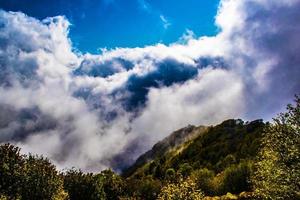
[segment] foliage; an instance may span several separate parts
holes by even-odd
[[[173,168],[169,168],[167,171],[166,169],[165,178],[167,181],[174,182],[176,178],[176,172]]]
[[[0,146],[0,194],[3,194],[3,196],[7,196],[15,199],[19,196],[22,190],[22,186],[24,185],[25,177],[25,159],[24,155],[20,155],[20,148],[14,146],[10,144],[5,144]]]
[[[86,200],[84,199],[95,200],[104,199],[106,198],[105,193],[103,187],[103,181],[101,177],[97,176],[96,176],[91,173],[84,174],[82,171],[74,169],[69,169],[64,175],[64,186],[65,190],[69,193],[70,200]]]
[[[249,179],[252,169],[252,162],[255,158],[259,149],[259,144],[262,137],[262,132],[265,125],[261,120],[257,120],[245,123],[241,120],[235,120],[227,120],[220,124],[206,129],[207,131],[200,134],[187,143],[185,143],[175,149],[169,151],[163,155],[161,155],[135,171],[130,179],[143,179],[147,176],[151,176],[155,179],[160,180],[164,187],[167,183],[175,185],[179,183],[180,178],[191,178],[195,181],[197,189],[201,189],[206,195],[224,195],[228,192],[237,193],[244,191],[251,191],[251,185]],[[194,126],[193,131],[198,129]]]
[[[224,174],[223,183],[222,187],[223,193],[229,192],[232,193],[237,194],[244,191],[250,191],[251,189],[250,181],[250,177],[252,173],[253,165],[250,161],[244,161],[236,165],[232,165],[224,170]]]
[[[160,181],[153,179],[149,177],[147,177],[140,182],[140,186],[138,191],[139,195],[141,198],[146,200],[155,199],[159,193],[161,189],[161,185]]]
[[[124,195],[124,189],[125,185],[124,182],[121,177],[113,172],[113,171],[109,169],[101,172],[101,173],[95,176],[102,180],[103,186],[104,191],[106,195],[106,199],[109,200],[113,200],[117,199],[121,196]]]
[[[258,197],[266,199],[300,199],[300,161],[300,98],[296,95],[295,101],[295,105],[287,105],[287,112],[279,114],[277,118],[274,119],[274,123],[269,125],[265,130],[264,136],[256,165],[256,172],[252,179],[255,187],[255,191]]]
[[[199,190],[197,189],[196,184],[192,179],[188,178],[188,179],[184,181],[180,181],[179,183],[170,183],[163,187],[158,197],[159,200],[200,200],[204,198],[204,197],[203,193]]]
[[[161,190],[162,185],[160,181],[151,177],[152,176],[148,176],[147,177],[143,177],[143,178],[138,180],[136,179],[128,179],[127,182],[127,193],[128,195],[136,198],[137,199],[150,200],[157,199],[157,197]]]
[[[10,144],[5,144],[0,146],[0,170],[1,174],[0,183],[0,193],[8,199],[28,199],[33,200],[48,199],[66,199],[67,195],[63,189],[63,180],[59,175],[57,171],[55,166],[51,164],[49,160],[41,156],[35,156],[31,155],[27,156],[20,154],[20,149]],[[63,198],[62,194],[64,194],[64,198]]]
[[[215,194],[214,188],[213,186],[213,182],[212,182],[215,175],[214,171],[210,170],[206,169],[208,168],[205,168],[201,169],[193,171],[191,177],[194,179],[198,189],[199,187],[204,193],[208,195],[212,195]]]
[[[185,178],[189,176],[193,170],[193,168],[188,164],[190,163],[185,163],[181,165],[180,164],[179,170],[178,170],[181,175]]]
[[[30,155],[26,160],[26,181],[23,186],[22,193],[22,199],[40,200],[41,199],[53,199],[54,197],[59,191],[62,188],[63,184],[61,177],[59,176],[55,166],[51,164],[49,160],[41,156],[36,156]]]
[[[9,198],[7,196],[0,194],[0,200],[7,200]]]

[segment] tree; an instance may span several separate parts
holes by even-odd
[[[58,197],[58,194],[62,192],[63,185],[63,181],[61,177],[60,177],[56,168],[48,159],[41,156],[37,156],[29,155],[26,161],[26,166],[25,173],[26,171],[25,179],[26,179],[22,187],[22,199],[40,200],[43,199],[53,199]]]
[[[157,199],[158,194],[160,193],[161,187],[161,182],[157,179],[152,178],[151,176],[146,176],[148,177],[145,177],[141,180],[139,181],[139,185],[137,188],[137,196],[142,199],[146,200],[150,200]]]
[[[300,145],[300,98],[296,96],[294,105],[289,104],[287,107],[287,112],[279,114],[265,130],[264,136],[262,140],[262,147],[259,153],[256,166],[256,171],[252,179],[256,195],[261,198],[266,199],[276,199],[280,200],[287,199],[293,200],[294,199],[300,199]]]
[[[68,192],[70,199],[71,200],[83,200],[87,199],[92,200],[102,200],[106,199],[106,196],[103,187],[103,180],[98,176],[94,176],[92,173],[84,174],[81,170],[71,169],[64,174],[64,187],[67,192]]]
[[[185,163],[181,165],[180,164],[179,170],[178,170],[184,178],[188,177],[191,173],[193,169],[189,164],[190,163]]]
[[[101,172],[101,173],[95,176],[101,179],[102,179],[103,187],[105,193],[108,200],[113,200],[117,199],[124,194],[124,188],[125,186],[123,181],[121,177],[112,171],[113,170],[108,169]]]
[[[176,173],[174,169],[172,168],[170,168],[166,170],[165,177],[166,180],[173,182],[176,180]]]
[[[253,166],[252,162],[248,161],[243,161],[237,165],[232,165],[224,170],[224,176],[222,186],[223,193],[229,192],[237,194],[244,191],[250,191],[251,189],[250,179],[252,172]]]
[[[206,169],[208,168],[204,168],[202,169],[196,170],[192,172],[191,177],[194,179],[198,189],[199,187],[205,194],[209,195],[213,195],[214,193],[212,185],[213,178],[215,177],[215,173],[213,171]]]
[[[204,197],[203,193],[199,190],[197,190],[196,184],[192,179],[188,178],[188,179],[184,181],[182,180],[178,183],[177,184],[173,183],[170,183],[163,187],[158,197],[159,200],[200,200],[204,198]]]
[[[0,194],[2,194],[8,197],[15,199],[17,199],[21,192],[23,184],[25,180],[24,178],[25,170],[24,172],[25,164],[25,156],[20,154],[20,148],[14,146],[10,144],[5,144],[0,146]]]

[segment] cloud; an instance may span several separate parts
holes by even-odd
[[[46,155],[62,168],[75,166],[88,171],[95,171],[108,167],[113,167],[118,170],[132,162],[138,155],[151,147],[154,143],[168,135],[172,131],[188,124],[216,124],[225,119],[241,117],[247,119],[263,118],[268,119],[284,107],[300,89],[300,58],[298,54],[300,46],[298,38],[300,31],[298,23],[300,19],[300,1],[296,0],[281,1],[265,0],[222,0],[216,16],[216,24],[220,29],[220,33],[215,36],[197,38],[189,31],[176,43],[168,45],[158,44],[141,48],[119,48],[104,51],[98,55],[74,53],[68,34],[69,22],[65,18],[60,16],[46,19],[41,21],[17,12],[0,11],[0,142],[13,142],[22,147],[24,152],[32,152]]]
[[[168,29],[169,27],[170,25],[171,27],[171,24],[164,15],[160,15],[160,18],[163,24],[164,29]]]

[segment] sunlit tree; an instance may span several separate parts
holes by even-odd
[[[0,146],[0,194],[2,194],[4,200],[4,196],[8,196],[8,197],[16,199],[20,195],[25,179],[25,159],[24,155],[20,154],[20,148],[14,146],[10,144],[5,144]]]
[[[187,178],[184,182],[183,180],[178,183],[170,183],[163,187],[158,197],[159,200],[200,200],[204,198],[204,194],[199,190],[197,189],[196,184],[191,178]]]
[[[287,199],[291,200],[296,199],[300,199],[300,125],[300,98],[296,96],[294,105],[287,105],[287,112],[279,114],[277,118],[274,119],[273,123],[268,126],[265,131],[261,149],[258,156],[258,160],[256,166],[256,171],[252,179],[256,195],[260,198],[265,199],[276,199],[280,200]]]

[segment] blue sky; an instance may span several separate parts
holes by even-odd
[[[217,29],[214,24],[214,17],[217,11],[219,0],[210,0],[206,1],[200,0],[56,0],[54,5],[53,0],[0,0],[0,7],[7,11],[21,11],[30,16],[41,19],[51,16],[61,15],[65,15],[72,24],[70,36],[75,47],[84,52],[91,52],[96,53],[98,48],[133,47],[140,47],[153,44],[160,42],[167,44],[177,41],[183,35],[186,30],[190,30],[194,32],[196,36],[209,35],[216,35]]]

